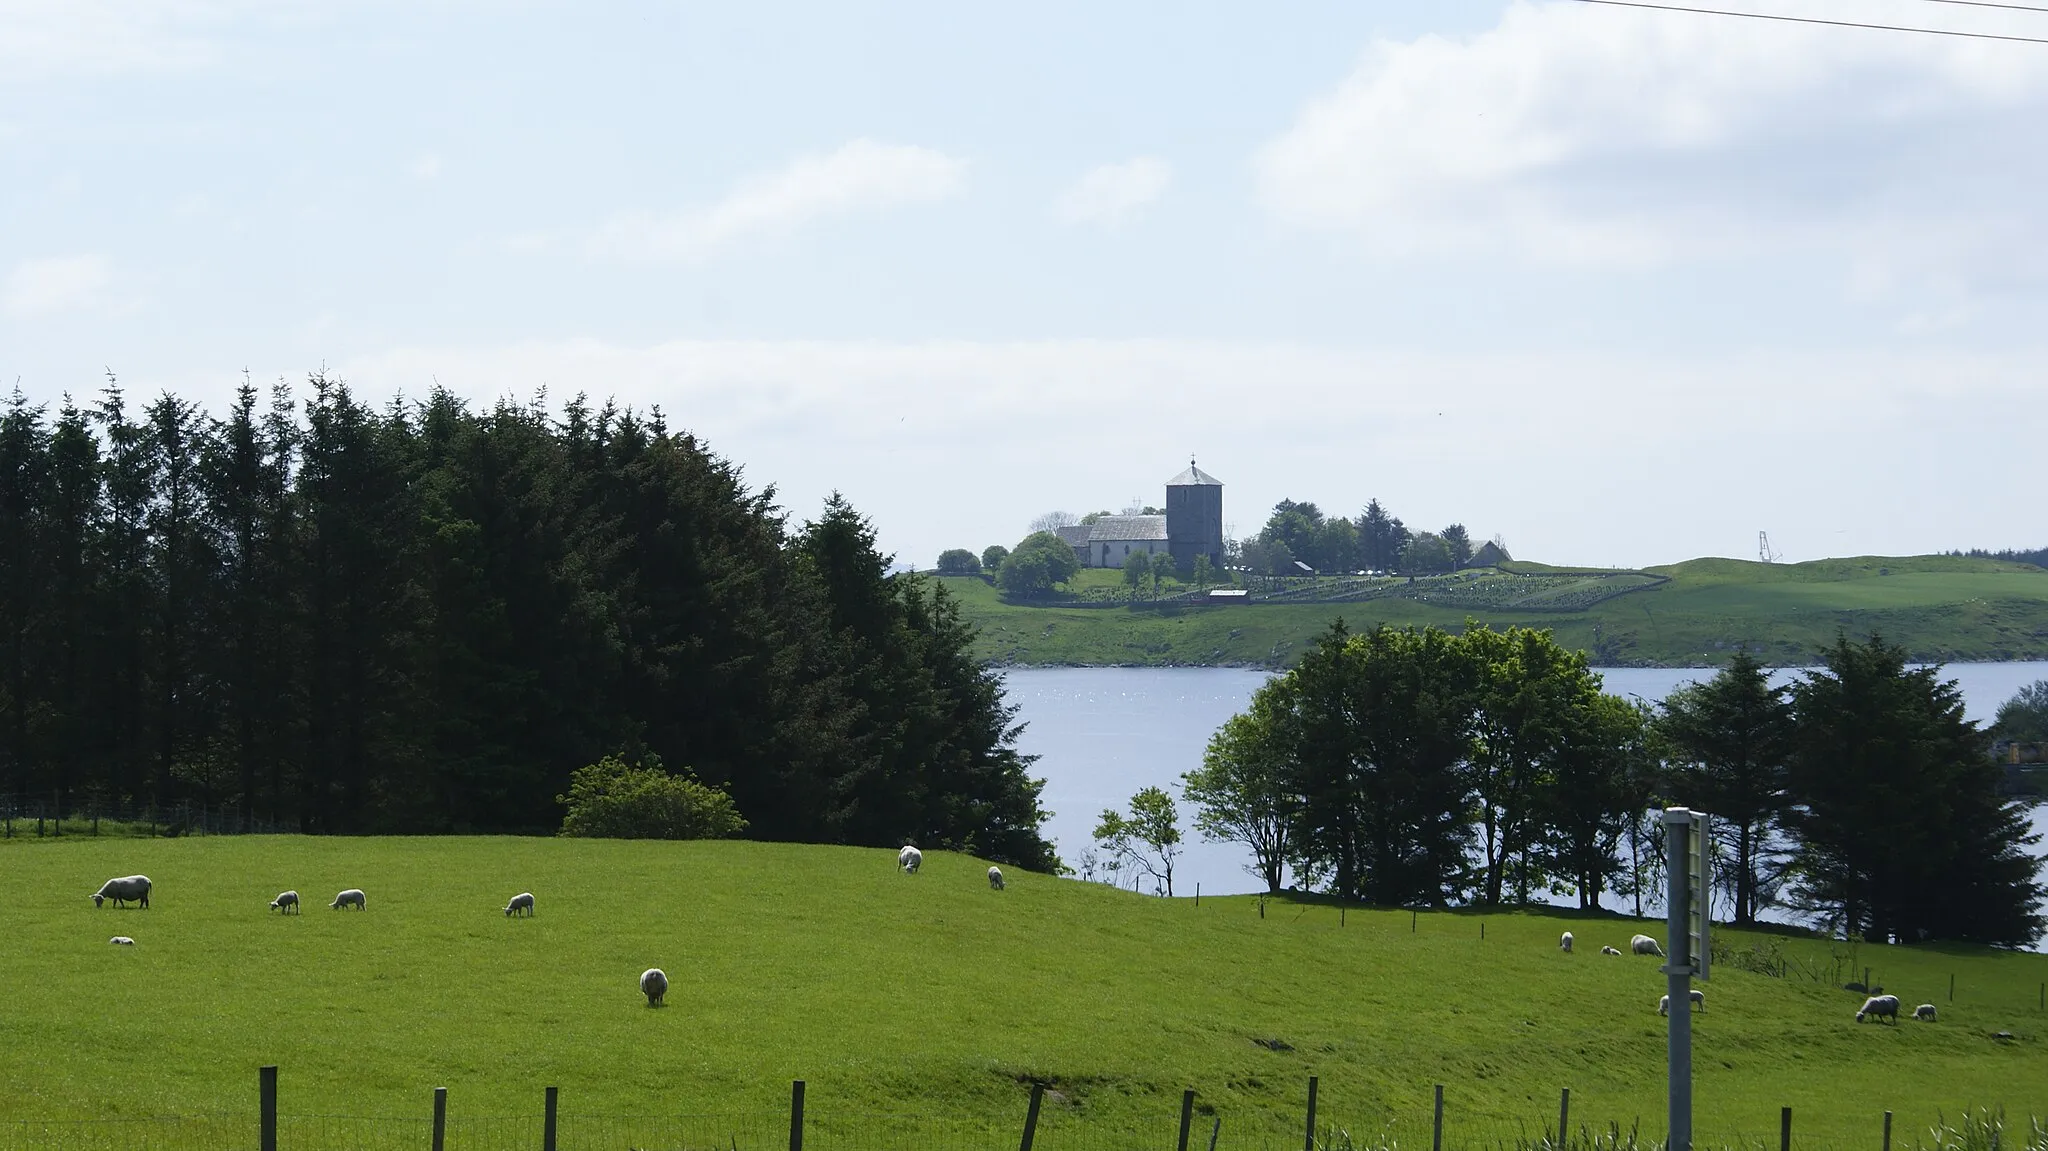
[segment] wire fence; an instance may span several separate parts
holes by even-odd
[[[91,797],[8,795],[0,796],[0,838],[73,836],[134,837],[293,833],[300,829],[294,824],[284,824],[247,814],[238,804],[183,801],[161,805],[144,801],[104,801]]]
[[[398,1117],[277,1113],[272,1109],[213,1116],[0,1122],[0,1151],[681,1151],[1115,1151],[1552,1151],[1663,1151],[1663,1140],[1639,1122],[1592,1124],[1567,1120],[1568,1137],[1558,1140],[1556,1114],[1545,1120],[1511,1121],[1440,1113],[1355,1124],[1320,1116],[1292,1126],[1270,1111],[1238,1114],[1194,1108],[1193,1092],[1184,1097],[1178,1118],[1168,1109],[1140,1131],[1057,1106],[1041,1111],[1036,1090],[1029,1111],[1001,1118],[935,1116],[923,1113],[804,1114],[800,1084],[789,1111],[657,1116],[584,1115],[548,1109],[540,1114],[480,1117],[446,1113],[446,1094],[437,1092],[435,1113]],[[1989,1151],[2048,1151],[2048,1123],[2037,1117],[1968,1110],[1928,1128],[1894,1131],[1890,1113],[1874,1114],[1865,1139],[1817,1138],[1796,1132],[1787,1110],[1774,1130],[1701,1132],[1693,1151]],[[274,1109],[274,1089],[264,1100]]]

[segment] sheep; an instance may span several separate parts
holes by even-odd
[[[1560,948],[1562,952],[1569,954],[1573,951],[1574,939],[1573,933],[1569,931],[1565,931],[1562,935],[1560,941]]]
[[[996,866],[989,866],[987,873],[988,880],[992,889],[998,891],[1005,890],[1005,880],[1000,868]]]
[[[1887,994],[1867,998],[1855,1016],[1855,1020],[1860,1023],[1868,1016],[1887,1018],[1896,1024],[1900,1003],[1896,996]]]
[[[113,945],[126,946],[133,946],[135,942],[131,937],[121,936],[114,936],[108,942]]]
[[[1631,951],[1638,955],[1650,955],[1661,957],[1665,955],[1657,941],[1653,938],[1645,935],[1637,934],[1632,937],[1631,944]]]
[[[359,889],[349,889],[339,892],[334,901],[330,905],[330,909],[339,909],[345,906],[353,906],[358,910],[366,910],[366,898],[364,892]]]
[[[1914,1016],[1918,1021],[1933,1022],[1937,1020],[1937,1010],[1934,1004],[1920,1004],[1914,1010]]]
[[[1696,989],[1689,989],[1690,1003],[1696,1008],[1704,1011],[1704,996],[1703,991]],[[1660,1016],[1668,1016],[1669,996],[1667,994],[1660,997],[1658,1004],[1658,1012]]]
[[[922,852],[914,846],[906,845],[899,852],[899,865],[906,874],[915,874],[921,866],[922,860]]]
[[[528,917],[534,913],[534,896],[530,893],[523,892],[513,896],[504,909],[504,914],[508,917],[512,917],[523,910]]]
[[[141,875],[132,875],[108,880],[91,898],[96,907],[102,907],[106,899],[112,899],[118,908],[123,907],[130,901],[137,901],[142,909],[148,909],[152,884],[148,877]]]
[[[273,909],[278,910],[282,913],[298,913],[300,909],[300,902],[298,894],[295,890],[287,890],[280,893],[269,905]]]
[[[1620,956],[1622,952],[1610,945],[1603,945],[1601,949],[1601,954],[1611,956]]]
[[[646,997],[650,1007],[663,1007],[663,998],[668,987],[668,981],[664,972],[658,968],[650,968],[641,975],[639,985],[641,990]]]

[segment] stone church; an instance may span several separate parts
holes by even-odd
[[[1132,554],[1170,553],[1179,572],[1190,573],[1198,557],[1205,557],[1220,572],[1223,562],[1222,481],[1200,470],[1192,457],[1188,468],[1166,482],[1165,515],[1102,516],[1089,524],[1058,528],[1060,538],[1074,548],[1083,567],[1122,568]]]

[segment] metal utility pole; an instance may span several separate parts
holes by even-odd
[[[1691,1051],[1692,1041],[1691,978],[1696,974],[1705,981],[1710,963],[1710,816],[1675,806],[1663,812],[1667,851],[1667,960],[1662,970],[1667,974],[1669,1014],[1668,1059],[1669,1076],[1668,1147],[1671,1151],[1690,1151],[1692,1144]]]

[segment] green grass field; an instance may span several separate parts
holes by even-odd
[[[1876,631],[1924,661],[2048,659],[2048,570],[2029,565],[1955,557],[1863,558],[1786,565],[1706,558],[1646,571],[1663,582],[1620,573],[1587,573],[1577,581],[1541,565],[1516,564],[1517,575],[1427,581],[1355,602],[1289,602],[1175,609],[1010,604],[980,578],[946,578],[981,631],[978,653],[990,662],[1024,665],[1287,665],[1335,618],[1359,630],[1381,623],[1461,628],[1468,617],[1499,627],[1522,625],[1552,629],[1566,646],[1587,650],[1605,666],[1696,666],[1717,664],[1743,646],[1776,664],[1804,664],[1841,632],[1858,639]],[[1121,573],[1090,571],[1080,581],[1084,594],[1101,594]],[[1607,596],[1587,605],[1556,608],[1600,593]],[[1604,583],[1619,594],[1588,591]]]
[[[1323,1117],[1357,1137],[1427,1145],[1431,1085],[1444,1083],[1453,1146],[1537,1136],[1568,1086],[1575,1119],[1662,1134],[1665,1025],[1653,1010],[1664,983],[1653,959],[1599,956],[1603,941],[1625,947],[1635,921],[1567,915],[1439,913],[1345,911],[1320,903],[1160,900],[1075,881],[1013,873],[1007,892],[989,891],[980,861],[932,852],[919,876],[898,874],[890,851],[743,843],[260,837],[103,841],[0,843],[0,1121],[254,1112],[257,1066],[280,1064],[286,1115],[419,1116],[444,1084],[455,1116],[530,1115],[551,1083],[575,1115],[753,1115],[734,1145],[778,1141],[791,1079],[807,1080],[809,1113],[821,1132],[916,1131],[949,1120],[985,1122],[1014,1140],[1031,1079],[1050,1084],[1043,1147],[1170,1146],[1180,1090],[1194,1087],[1237,1147],[1297,1141],[1306,1078],[1321,1076]],[[1717,971],[1697,1024],[1697,1129],[1703,1141],[1774,1140],[1779,1106],[1794,1106],[1803,1146],[1872,1146],[1882,1110],[1896,1112],[1902,1138],[1970,1105],[2048,1114],[2048,1018],[2036,1005],[2048,955],[1864,946],[1758,935],[1822,978]],[[1864,967],[1907,1003],[1938,1002],[1939,1024],[1854,1025],[1857,996],[1832,986],[1837,970]],[[107,877],[133,871],[155,879],[151,910],[95,909],[86,897]],[[635,985],[647,965],[669,972],[669,1007],[648,1010]],[[537,893],[537,917],[507,921],[498,909],[517,890]],[[296,919],[269,912],[266,901],[293,886],[310,904]],[[367,912],[331,911],[324,904],[346,885],[367,890]],[[1557,951],[1564,927],[1577,932],[1578,954]]]

